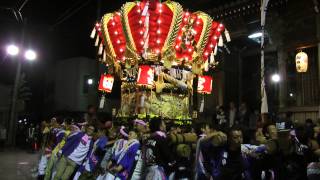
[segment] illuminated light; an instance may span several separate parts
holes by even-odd
[[[139,3],[138,1],[137,6],[140,6],[140,2]]]
[[[159,5],[160,9],[162,6],[162,4],[160,2]]]
[[[139,9],[138,8],[137,13],[140,13],[142,11]]]
[[[215,46],[212,44],[210,44],[210,48],[213,48]]]
[[[215,41],[216,40],[219,38],[216,36],[213,37]]]
[[[222,30],[219,28],[217,28],[217,31],[220,32]]]
[[[142,24],[143,23],[142,20],[139,20],[139,24]]]
[[[160,44],[161,40],[160,42],[160,39],[157,39],[156,43],[157,41],[157,44]]]
[[[186,31],[186,28],[184,27],[183,26],[182,31]]]
[[[292,93],[289,94],[291,98],[292,97],[295,95]]]
[[[141,41],[140,44],[143,45],[144,45],[144,41]]]
[[[141,35],[143,35],[143,31],[141,29],[140,34]]]
[[[176,45],[175,48],[178,49],[179,49],[179,45]]]
[[[118,31],[115,31],[114,34],[117,35],[118,35]]]
[[[207,56],[210,54],[207,52],[205,52],[204,55]]]
[[[99,26],[98,31],[101,31],[101,28]]]
[[[124,55],[121,59],[124,61],[126,59]],[[119,60],[118,62],[120,62]]]
[[[197,21],[196,24],[199,25],[200,23],[200,21]]]
[[[115,22],[113,20],[112,25],[113,26],[115,26]]]
[[[8,45],[6,49],[7,53],[8,54],[12,56],[16,56],[19,52],[19,48],[17,46],[13,45],[9,45],[9,47]]]
[[[87,80],[87,84],[90,85],[94,84],[93,83],[93,78],[92,80],[91,78]]]
[[[156,49],[156,53],[159,54],[160,52],[160,50],[158,49]]]
[[[186,11],[185,16],[189,16],[190,15],[188,11],[187,13]]]
[[[189,48],[188,51],[191,52],[192,52],[192,48]]]
[[[123,52],[124,51],[123,48],[119,48],[121,49],[118,51]]]
[[[178,40],[182,40],[182,37],[180,36],[178,36]]]
[[[157,21],[158,24],[161,24],[161,20],[159,18]]]
[[[24,55],[27,60],[32,61],[36,59],[37,57],[37,55],[35,51],[30,49],[31,50],[27,50],[25,53],[25,55]]]
[[[223,27],[223,24],[220,24],[219,27]]]
[[[96,27],[100,27],[100,24],[98,23],[96,23]]]
[[[189,57],[185,57],[185,59],[189,61]]]
[[[120,44],[122,42],[119,40],[117,40],[117,44]]]
[[[255,32],[257,33],[250,34],[248,37],[248,38],[253,39],[262,37],[262,33],[260,32]]]
[[[184,21],[186,22],[188,20],[185,16]]]
[[[120,12],[116,12],[116,14],[120,16],[122,14]]]
[[[162,13],[162,9],[159,9],[159,13]]]
[[[279,74],[274,74],[271,76],[271,80],[275,83],[281,82],[280,81],[281,79]]]
[[[159,28],[157,31],[157,34],[160,34],[161,32],[161,30]]]

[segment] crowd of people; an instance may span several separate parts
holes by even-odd
[[[320,125],[309,120],[304,124],[292,124],[288,125],[269,121],[257,123],[255,129],[247,128],[251,124],[242,125],[241,117],[245,117],[245,113],[224,114],[226,121],[221,120],[205,123],[193,123],[192,125],[180,126],[161,118],[154,118],[146,120],[132,119],[125,123],[120,123],[116,120],[101,118],[89,114],[82,123],[76,122],[70,118],[59,119],[53,118],[48,122],[42,122],[42,129],[41,157],[38,168],[38,179],[66,180],[70,179],[89,180],[93,179],[102,180],[124,180],[128,179],[137,180],[163,180],[167,179],[188,180],[211,180],[234,180],[243,179],[248,180],[263,179],[267,180],[304,179],[320,179],[320,165],[319,161],[320,153]],[[232,125],[225,125],[226,122],[230,123],[230,117],[234,117]]]

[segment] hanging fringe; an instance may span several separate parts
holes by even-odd
[[[102,95],[101,99],[100,100],[99,108],[102,109],[104,108],[105,100],[105,95]]]
[[[202,113],[204,110],[204,96],[202,96],[202,101],[201,99],[199,111],[200,112]]]
[[[100,44],[98,52],[98,55],[102,55],[103,51],[103,44],[101,42]]]
[[[106,51],[103,51],[103,56],[102,61],[105,62],[106,62]]]
[[[229,42],[231,41],[231,38],[228,30],[226,28],[224,32],[226,39],[226,41]]]
[[[210,56],[210,64],[214,64],[215,62],[214,53],[212,52]]]
[[[90,35],[91,40],[92,38],[93,40],[96,34],[96,27],[94,25],[94,29],[93,27],[91,34]]]
[[[99,44],[99,36],[96,37],[95,46],[97,47]]]
[[[206,60],[204,64],[204,70],[207,72],[209,69],[209,62],[208,61],[210,60]]]
[[[223,46],[223,39],[221,34],[219,38],[218,46],[221,47]]]
[[[217,55],[218,46],[215,46],[214,52],[214,56]]]

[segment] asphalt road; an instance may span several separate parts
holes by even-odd
[[[39,157],[39,153],[29,153],[23,150],[15,149],[4,149],[6,150],[0,152],[0,179],[3,180],[32,180],[37,178],[33,177],[32,176],[33,172],[32,171],[37,165]]]

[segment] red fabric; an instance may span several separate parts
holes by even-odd
[[[198,93],[200,93],[211,94],[212,88],[212,77],[210,76],[199,76],[198,82],[198,86],[197,89]]]
[[[116,55],[117,60],[124,60],[124,56],[126,47],[126,40],[124,32],[122,26],[121,22],[121,18],[119,14],[118,13],[114,13],[113,19],[112,17],[107,24],[109,36],[113,47]]]
[[[148,11],[150,15],[149,18],[149,38],[148,45],[150,50],[154,52],[161,51],[168,34],[173,17],[173,13],[169,7],[164,3],[160,4],[155,1],[151,1],[149,5]],[[145,16],[142,16],[143,8],[144,10],[146,3],[142,2],[134,6],[128,14],[129,24],[134,43],[137,49],[138,54],[142,53],[144,44],[143,40],[143,36],[145,31]],[[156,32],[160,29],[160,34]],[[160,20],[160,25],[159,23]]]
[[[112,90],[114,79],[115,78],[111,75],[107,74],[108,75],[101,75],[98,89],[101,91],[104,91],[110,93]]]
[[[137,85],[139,85],[152,86],[153,85],[154,75],[154,69],[150,66],[146,65],[143,65],[139,66],[139,68],[137,81]]]

